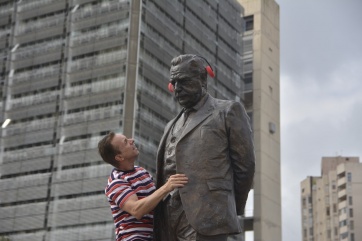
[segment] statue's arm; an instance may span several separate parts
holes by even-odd
[[[239,102],[235,102],[231,105],[226,117],[229,145],[229,154],[234,174],[234,185],[236,206],[238,215],[243,215],[247,198],[252,185],[255,169],[255,158],[251,127],[250,126],[249,119],[243,106]]]

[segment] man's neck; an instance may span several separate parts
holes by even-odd
[[[131,171],[135,168],[134,167],[135,160],[133,161],[129,160],[131,161],[124,161],[121,166],[120,164],[117,168],[118,170],[126,172]]]
[[[199,102],[192,107],[190,108],[185,108],[185,110],[194,110],[196,111],[200,109],[205,103],[208,98],[208,94],[206,93],[205,92],[204,96],[202,96]]]

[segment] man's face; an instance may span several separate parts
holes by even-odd
[[[117,149],[120,153],[121,157],[127,160],[135,160],[139,154],[139,152],[137,148],[134,143],[134,139],[130,139],[125,136],[121,134],[116,134],[112,140],[111,144]]]
[[[173,83],[175,96],[180,105],[185,108],[190,108],[194,106],[199,102],[202,97],[203,90],[201,79],[197,76],[195,77],[183,76],[180,78],[176,77],[172,79],[171,80],[172,85]]]

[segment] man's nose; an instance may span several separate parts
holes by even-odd
[[[176,81],[174,85],[174,91],[176,92],[181,90],[181,85]]]

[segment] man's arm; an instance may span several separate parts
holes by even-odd
[[[176,174],[171,176],[166,183],[149,196],[139,200],[136,194],[131,195],[125,202],[122,208],[125,211],[129,213],[137,219],[141,219],[144,215],[150,213],[165,196],[170,192],[176,188],[182,188],[187,182],[187,177],[183,174]]]
[[[255,156],[251,128],[249,123],[249,119],[244,108],[240,103],[237,102],[232,104],[227,115],[227,122],[229,141],[229,152],[234,175],[234,185],[236,206],[238,215],[243,215],[247,197],[252,185],[255,169]]]

